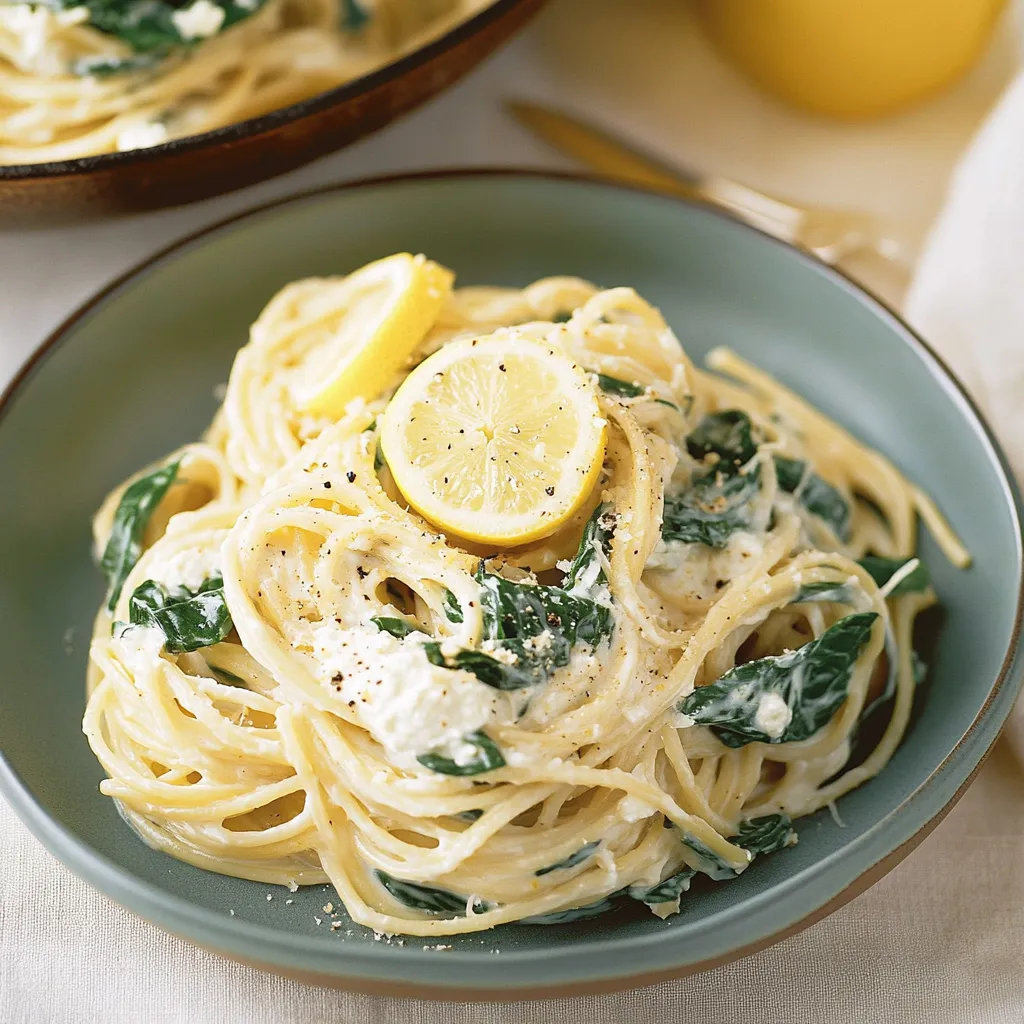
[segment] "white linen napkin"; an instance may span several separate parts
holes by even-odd
[[[953,176],[948,199],[931,232],[906,301],[906,317],[951,365],[982,409],[1002,443],[1019,479],[1024,480],[1024,73],[1011,85],[972,143]],[[1004,734],[1024,768],[1024,703],[1019,701]]]

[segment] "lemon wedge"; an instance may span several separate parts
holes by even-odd
[[[439,529],[470,541],[511,547],[550,535],[586,501],[598,480],[606,444],[606,429],[594,383],[570,358],[545,342],[521,336],[513,330],[482,338],[465,338],[451,342],[416,367],[397,390],[382,417],[380,438],[384,456],[396,485],[410,505]]]
[[[292,385],[293,398],[301,411],[337,419],[343,414],[348,403],[359,397],[369,400],[380,394],[424,339],[436,321],[452,288],[454,273],[420,255],[401,253],[370,263],[345,277],[333,301],[329,329],[312,349]]]

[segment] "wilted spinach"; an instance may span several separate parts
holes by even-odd
[[[789,816],[780,813],[746,820],[741,825],[739,833],[732,841],[755,855],[763,855],[775,852],[793,844],[796,840],[796,834],[792,827],[792,822]]]
[[[853,604],[856,599],[855,587],[846,582],[834,582],[826,581],[806,584],[801,587],[793,599],[793,603],[831,602],[845,604]]]
[[[728,410],[706,415],[686,439],[687,450],[694,459],[703,460],[710,454],[718,455],[719,466],[726,466],[736,469],[746,464],[757,453],[757,445],[754,439],[751,421],[745,413],[739,410]]]
[[[710,455],[717,457],[711,468],[695,473],[687,487],[680,493],[665,495],[662,529],[662,540],[702,544],[715,548],[726,547],[733,533],[753,527],[754,503],[760,488],[760,473],[757,465],[744,474],[741,470],[756,454],[757,447],[749,417],[738,409],[706,415],[686,439],[687,448],[692,457],[703,461]]]
[[[553,925],[594,918],[616,909],[622,905],[616,899],[622,892],[617,892],[608,896],[583,906],[524,918],[518,923],[540,925]]]
[[[710,726],[715,735],[727,746],[740,747],[752,742],[783,743],[807,739],[827,723],[846,699],[850,677],[857,659],[870,637],[877,615],[873,613],[859,613],[841,619],[814,640],[793,652],[761,659],[734,667],[713,683],[697,688],[680,703],[679,709],[700,724]],[[757,726],[756,717],[761,700],[769,694],[779,695],[788,705],[792,718],[779,737],[770,737]]]
[[[674,902],[680,898],[681,894],[689,889],[692,879],[696,874],[695,870],[689,867],[684,868],[653,886],[649,887],[633,885],[628,888],[628,893],[631,898],[652,906],[664,903]]]
[[[36,0],[42,5],[56,11],[84,7],[89,11],[88,23],[94,29],[117,38],[130,47],[135,54],[148,54],[160,59],[175,50],[199,41],[183,35],[175,23],[174,15],[191,6],[193,0]],[[210,0],[225,12],[218,33],[251,16],[262,7],[265,0],[246,0],[242,3],[231,0]],[[112,64],[106,68],[106,73],[136,69],[127,63],[120,68]],[[96,74],[95,68],[85,68],[83,73]]]
[[[543,684],[553,671],[568,664],[573,646],[580,643],[595,647],[612,634],[613,622],[612,608],[595,600],[597,587],[605,582],[595,545],[607,546],[611,536],[610,518],[603,508],[596,509],[585,529],[578,553],[567,574],[564,587],[519,583],[485,571],[481,562],[475,577],[479,583],[484,640],[492,642],[508,661],[483,651],[463,649],[446,658],[437,642],[424,644],[427,657],[436,665],[473,672],[483,683],[502,690],[514,690]]]
[[[617,397],[629,398],[643,395],[646,391],[645,387],[635,382],[630,382],[604,374],[597,373],[598,384],[602,390]]]
[[[112,75],[152,69],[158,65],[163,58],[159,53],[145,53],[126,57],[95,56],[79,59],[72,64],[72,73],[81,77],[91,76],[104,79]]]
[[[465,916],[469,898],[440,888],[395,878],[380,870],[375,870],[375,876],[381,884],[393,897],[404,905],[413,909],[453,916]],[[490,905],[483,901],[474,902],[473,913],[481,913],[490,909]]]
[[[750,852],[752,857],[769,854],[792,844],[796,841],[790,818],[782,813],[745,820],[741,825],[738,835],[731,837],[730,842]],[[698,838],[688,833],[680,832],[681,841],[701,859],[700,871],[716,881],[736,879],[741,872],[735,869]]]
[[[756,469],[746,474],[726,472],[722,469],[713,469],[693,478],[689,487],[680,493],[665,496],[662,529],[662,538],[666,541],[674,540],[689,543],[699,543],[715,548],[726,548],[732,534],[738,531],[751,529],[753,525],[754,503],[760,487],[759,474]]]
[[[452,622],[461,624],[464,620],[464,616],[460,604],[452,591],[444,587],[443,596],[444,613],[447,619]]]
[[[477,730],[462,737],[464,742],[474,747],[474,756],[466,761],[459,761],[434,753],[428,753],[417,756],[417,761],[425,767],[438,773],[456,776],[471,776],[504,767],[506,763],[499,747],[483,730]]]
[[[890,579],[910,561],[917,557],[893,559],[875,555],[865,555],[859,562],[879,587],[883,587]],[[901,579],[889,594],[890,598],[914,592],[925,591],[931,584],[929,571],[924,562],[918,559],[918,564],[908,575]]]
[[[399,639],[402,639],[411,633],[416,631],[416,627],[404,619],[396,617],[384,616],[375,616],[370,619],[382,631],[386,632]]]
[[[699,871],[716,881],[729,880],[736,878],[740,873],[697,837],[685,832],[680,831],[681,841],[700,858]]]
[[[141,555],[143,535],[150,518],[175,479],[181,460],[176,460],[133,481],[123,493],[114,516],[111,532],[101,559],[101,567],[108,579],[107,609],[113,611],[121,592],[125,580]]]
[[[348,33],[356,33],[363,29],[372,18],[371,14],[363,5],[360,0],[341,0],[340,23],[342,30]]]
[[[788,493],[794,493],[799,489],[798,502],[810,513],[823,520],[841,541],[848,542],[851,534],[851,509],[841,493],[817,474],[809,470],[806,461],[776,455],[774,461],[779,488]]]
[[[568,857],[561,861],[535,871],[536,876],[542,876],[557,870],[567,869],[578,865],[591,856],[600,845],[602,840],[596,840],[587,843]]]
[[[223,580],[218,576],[204,581],[196,592],[184,586],[167,587],[153,580],[146,581],[136,588],[129,599],[130,624],[157,628],[164,634],[166,650],[172,653],[190,652],[221,642],[230,632],[233,626],[223,590]]]

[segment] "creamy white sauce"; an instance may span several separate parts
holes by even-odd
[[[512,703],[505,694],[480,682],[473,674],[430,664],[421,643],[430,638],[414,633],[402,641],[374,627],[343,628],[330,622],[313,630],[314,652],[321,680],[396,761],[408,764],[419,754],[436,752],[462,763],[473,757],[473,748],[463,740],[466,735],[489,724],[513,721]]]
[[[619,802],[618,809],[621,819],[626,822],[633,823],[647,818],[657,813],[657,809],[648,803],[631,795],[627,795]]]
[[[779,739],[792,719],[792,711],[780,694],[772,692],[763,694],[760,698],[754,718],[754,723],[759,730],[773,739]]]
[[[214,35],[220,30],[225,18],[225,10],[209,0],[198,0],[189,7],[175,12],[170,16],[175,27],[184,39],[203,39]]]
[[[221,575],[220,556],[220,548],[190,548],[178,551],[164,558],[155,557],[146,565],[148,578],[156,581],[168,587],[183,586],[195,592],[207,579]]]
[[[763,550],[763,540],[752,532],[740,531],[731,536],[726,547],[718,550],[701,544],[659,540],[648,559],[644,569],[662,573],[661,585],[676,592],[703,600],[713,597],[730,581],[746,573]]]
[[[158,628],[146,626],[129,626],[111,640],[111,644],[116,655],[134,677],[143,676],[159,666],[165,639],[164,634]]]
[[[159,122],[139,122],[124,129],[118,134],[116,143],[118,151],[127,151],[152,147],[167,141],[168,133],[166,126]]]
[[[603,671],[602,657],[607,648],[603,647],[595,650],[584,644],[576,646],[571,652],[569,664],[555,669],[548,678],[545,684],[530,691],[530,702],[520,723],[529,726],[544,726],[556,722],[563,716],[596,696]]]

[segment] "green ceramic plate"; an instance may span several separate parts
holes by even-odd
[[[358,988],[483,998],[617,987],[710,965],[772,941],[837,907],[903,857],[960,794],[998,734],[1018,689],[1021,570],[1020,500],[992,438],[948,371],[898,319],[845,279],[795,251],[706,208],[588,181],[509,173],[464,173],[373,182],[302,196],[221,225],[164,253],[99,296],[56,334],[7,393],[0,423],[0,643],[5,653],[0,734],[2,791],[36,835],[66,864],[115,899],[162,927],[241,960]],[[932,494],[975,555],[975,566],[964,573],[949,567],[926,535],[922,546],[946,610],[927,699],[903,745],[880,776],[841,801],[842,829],[826,813],[800,822],[798,846],[756,864],[738,880],[693,892],[681,914],[664,923],[641,910],[559,927],[515,926],[452,940],[450,950],[424,949],[424,941],[382,942],[358,926],[331,931],[314,920],[329,895],[322,886],[295,893],[203,872],[151,851],[134,836],[96,787],[102,775],[80,731],[89,629],[104,586],[90,559],[89,518],[109,489],[136,468],[200,433],[215,410],[214,392],[263,303],[285,282],[308,275],[337,274],[398,250],[424,251],[458,271],[460,283],[520,285],[549,274],[576,274],[607,286],[630,284],[659,306],[693,356],[724,342],[773,373],[893,460]]]

